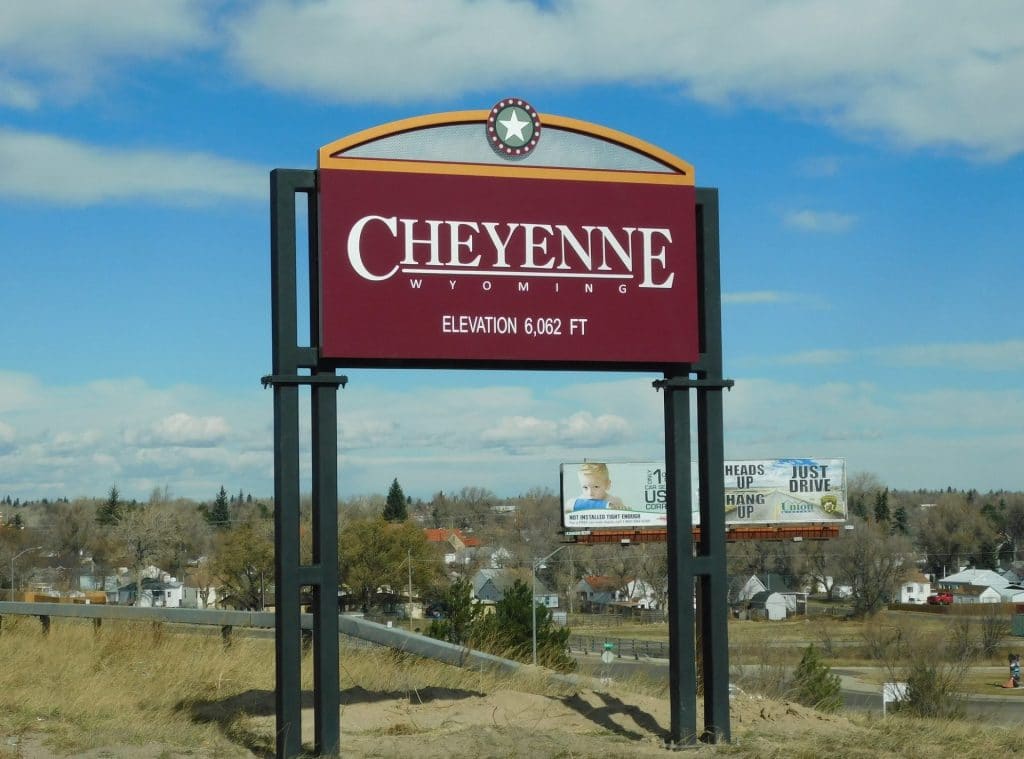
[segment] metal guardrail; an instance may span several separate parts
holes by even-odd
[[[0,625],[4,615],[34,616],[41,619],[44,632],[48,631],[51,617],[103,620],[107,619],[200,625],[220,627],[226,637],[232,628],[275,628],[275,616],[273,612],[232,611],[228,610],[137,607],[94,604],[13,602],[0,602]],[[347,615],[338,615],[339,633],[344,635],[467,669],[496,670],[508,674],[516,673],[526,666],[518,662],[435,639],[402,629]],[[550,673],[550,678],[575,686],[580,683],[576,676]],[[300,623],[303,630],[312,630],[313,614],[300,614]]]
[[[40,617],[44,616],[89,619],[111,619],[135,621],[145,621],[226,627],[274,628],[275,614],[270,612],[235,611],[231,610],[125,606],[98,604],[20,602],[3,601],[0,605],[0,616],[8,614]],[[312,628],[312,614],[306,614],[302,624],[305,629]]]

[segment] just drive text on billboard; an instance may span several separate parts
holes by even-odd
[[[370,361],[379,359],[513,361],[659,364],[692,362],[699,358],[694,187],[683,185],[351,170],[321,169],[319,177],[321,348],[324,357]]]
[[[724,466],[724,505],[727,525],[841,522],[848,518],[845,459],[781,458],[777,459],[725,461]],[[584,462],[561,464],[563,514],[561,523],[566,530],[657,528],[666,527],[666,483],[664,462],[629,462],[623,463]],[[698,476],[695,463],[691,473],[693,522],[697,523],[697,511],[699,507]]]

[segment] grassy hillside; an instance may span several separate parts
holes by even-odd
[[[89,757],[226,757],[273,756],[273,641],[240,637],[226,649],[217,635],[185,634],[164,626],[106,622],[97,633],[89,622],[56,619],[48,637],[41,636],[37,620],[6,616],[0,640],[0,757],[84,756]],[[352,756],[489,756],[570,757],[663,756],[662,741],[670,723],[664,684],[638,679],[596,689],[571,690],[530,672],[513,678],[466,671],[381,650],[343,649],[341,666],[343,753]],[[1024,733],[969,722],[826,715],[801,705],[749,695],[737,697],[732,706],[733,744],[701,747],[696,753],[767,757],[994,756],[1024,751]],[[311,687],[311,671],[304,667],[304,687]]]

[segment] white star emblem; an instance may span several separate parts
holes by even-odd
[[[498,121],[506,130],[505,139],[506,143],[514,134],[521,141],[526,142],[527,140],[523,133],[523,129],[532,122],[526,121],[519,121],[516,110],[513,110],[511,116],[507,119]]]

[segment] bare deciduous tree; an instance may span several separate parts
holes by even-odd
[[[861,615],[869,615],[878,611],[895,596],[899,585],[908,572],[913,570],[912,546],[904,536],[890,534],[885,526],[870,522],[855,522],[855,529],[836,542],[837,565],[841,574],[850,585],[854,613]]]
[[[135,605],[140,605],[143,593],[143,576],[146,568],[158,562],[168,549],[174,536],[175,525],[170,510],[157,506],[147,506],[128,511],[113,530],[113,542],[135,579],[136,590]]]

